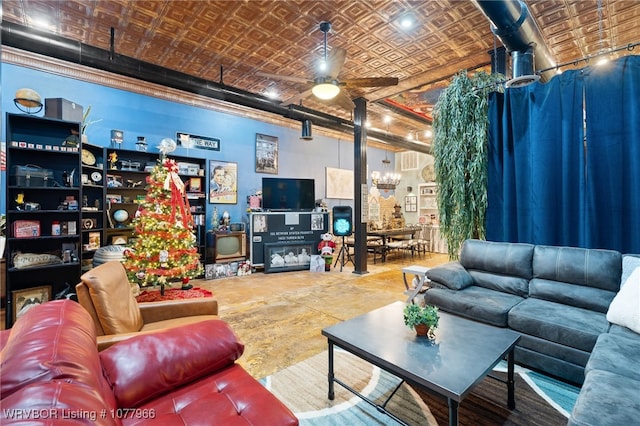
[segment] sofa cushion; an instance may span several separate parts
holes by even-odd
[[[120,407],[136,407],[148,400],[159,397],[165,393],[232,364],[240,357],[244,350],[244,345],[240,343],[229,325],[220,320],[214,319],[184,326],[176,327],[152,333],[137,335],[114,345],[99,353],[107,380],[111,383],[114,395]]]
[[[597,288],[538,278],[533,278],[529,284],[529,297],[550,301],[603,313],[606,313],[611,302],[615,296],[614,292]]]
[[[131,290],[124,266],[120,262],[110,261],[90,270],[81,276],[81,280],[88,288],[91,303],[105,334],[121,334],[139,331],[143,325],[143,319],[136,300]]]
[[[432,268],[427,271],[426,277],[432,281],[454,290],[459,290],[467,287],[473,284],[473,279],[462,265],[458,262],[451,262]]]
[[[426,303],[435,305],[444,310],[467,318],[500,327],[507,327],[507,314],[512,307],[525,300],[521,297],[476,286],[472,286],[461,290],[455,290],[439,288],[431,288],[425,294],[424,299]]]
[[[590,352],[595,344],[599,334],[607,331],[608,325],[604,314],[588,310],[533,298],[528,298],[512,308],[508,314],[508,326],[516,331],[585,351]]]
[[[571,414],[568,425],[573,426],[616,426],[637,424],[640,407],[640,392],[636,391],[640,388],[640,382],[628,377],[601,370],[594,370],[588,373],[586,377]]]
[[[548,355],[541,351],[532,350],[528,348],[520,347],[520,341],[514,350],[514,358],[517,363],[536,370],[542,371],[551,376],[557,377],[574,384],[581,385],[584,380],[584,365],[579,365],[569,362],[562,358],[558,358]]]
[[[470,270],[469,273],[473,279],[475,285],[493,290],[512,294],[523,297],[527,296],[529,292],[529,280],[515,276],[502,275],[474,270]]]
[[[100,400],[104,396],[103,404],[114,407],[115,401],[103,376],[96,345],[96,338],[90,316],[82,307],[75,302],[66,299],[44,303],[31,309],[16,321],[6,344],[1,353],[2,365],[2,377],[0,381],[1,397],[4,407],[4,399],[13,393],[40,382],[60,380],[81,386],[83,392],[89,393],[96,392]],[[64,333],[59,332],[64,328]]]
[[[587,373],[592,370],[602,370],[614,373],[640,381],[640,370],[637,369],[640,364],[640,335],[635,338],[629,338],[607,333],[602,333],[598,338],[585,369]]]
[[[622,264],[622,256],[618,251],[609,250],[537,245],[534,249],[533,262],[533,277],[538,278],[597,288],[613,292],[617,292],[620,286],[620,280]]]
[[[639,334],[634,332],[628,328],[614,324],[610,324],[610,325],[608,333],[612,335],[620,336],[630,338],[639,338]]]
[[[529,280],[532,276],[532,261],[534,246],[530,244],[520,243],[492,242],[472,239],[464,240],[460,255],[460,263],[468,270],[479,270],[499,274],[520,277]]]
[[[636,333],[640,333],[640,267],[637,267],[622,285],[622,287],[611,303],[607,312],[607,320],[612,323],[627,327]]]
[[[2,410],[0,410],[0,423],[4,426],[12,425],[27,426],[45,425],[50,426],[85,425],[108,426],[122,425],[119,420],[111,416],[116,407],[107,404],[101,393],[84,384],[62,377],[55,379],[32,383],[7,397],[2,399]]]
[[[237,363],[215,373],[197,380],[139,407],[141,411],[147,409],[154,410],[155,417],[144,421],[144,425],[162,425],[211,424],[229,426],[268,425],[290,426],[299,424],[294,415],[272,394],[252,377]],[[125,419],[123,425],[139,424]],[[202,413],[209,413],[209,419]]]
[[[553,358],[581,367],[579,382],[581,383],[584,379],[584,368],[588,361],[591,354],[590,352],[567,346],[561,343],[552,342],[548,340],[525,334],[521,334],[521,338],[518,342],[518,347],[526,348],[534,352],[541,353]],[[560,374],[552,373],[564,378],[561,371]]]

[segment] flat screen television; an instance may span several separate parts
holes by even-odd
[[[312,211],[315,207],[315,184],[314,179],[276,178],[270,178],[262,177],[262,185],[263,209],[273,211]]]

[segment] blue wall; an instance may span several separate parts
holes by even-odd
[[[64,98],[82,105],[85,109],[91,105],[90,121],[101,120],[90,125],[86,132],[92,145],[109,146],[111,129],[124,130],[124,149],[135,149],[136,136],[145,136],[151,152],[157,152],[157,144],[165,137],[176,139],[176,131],[221,139],[221,151],[178,148],[174,155],[238,162],[238,205],[224,204],[216,205],[219,211],[228,210],[233,222],[246,219],[246,196],[260,189],[262,176],[275,177],[275,175],[255,173],[255,133],[271,135],[279,138],[279,177],[315,178],[316,199],[325,197],[325,166],[353,170],[354,158],[354,148],[352,136],[339,140],[319,135],[316,127],[313,141],[299,140],[301,129],[298,125],[293,129],[236,116],[111,88],[18,66],[2,63],[1,67],[2,117],[2,138],[6,139],[5,112],[20,113],[13,101],[16,90],[23,87],[33,88],[44,98]],[[370,147],[367,152],[369,165],[379,165],[385,156],[385,151]],[[330,208],[336,205],[353,205],[353,200],[327,200]],[[6,212],[5,195],[0,199],[0,211]],[[208,225],[214,205],[209,205]],[[6,175],[3,171],[2,181],[3,194]],[[389,152],[390,158],[395,165],[393,154]]]

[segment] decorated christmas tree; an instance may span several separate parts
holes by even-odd
[[[130,281],[137,283],[141,286],[158,285],[164,292],[164,286],[176,282],[181,282],[183,289],[190,288],[189,280],[201,274],[202,269],[196,244],[196,237],[193,230],[193,220],[184,185],[178,174],[178,167],[175,161],[166,157],[166,148],[161,144],[162,156],[147,178],[147,193],[144,201],[140,203],[135,218],[131,221],[134,228],[131,241],[124,253],[124,265]]]

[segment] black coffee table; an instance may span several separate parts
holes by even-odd
[[[513,350],[520,336],[511,330],[495,327],[472,321],[440,311],[440,320],[433,339],[416,336],[415,332],[404,325],[403,318],[404,303],[397,302],[357,317],[323,329],[322,334],[328,338],[329,354],[328,378],[329,382],[328,399],[334,400],[334,382],[339,384],[400,423],[405,423],[384,408],[391,397],[380,406],[334,376],[333,350],[335,345],[388,372],[409,383],[447,398],[449,409],[449,425],[458,425],[458,405],[485,376],[506,356],[508,361],[507,386],[507,404],[510,409],[515,409],[514,384],[514,367]]]

